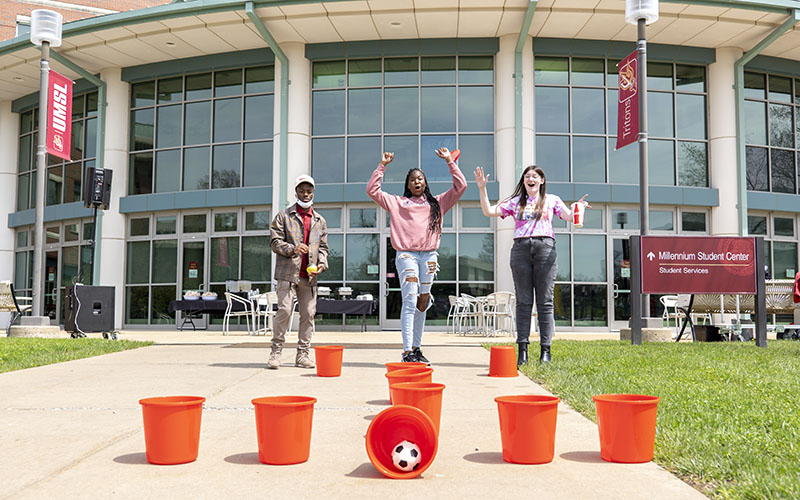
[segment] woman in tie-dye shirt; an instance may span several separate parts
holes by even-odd
[[[482,212],[487,216],[504,218],[512,215],[515,221],[514,242],[511,252],[510,262],[515,286],[518,354],[517,365],[527,363],[531,313],[535,294],[540,332],[540,362],[549,362],[551,358],[550,347],[554,329],[553,301],[554,283],[557,271],[557,262],[552,219],[557,216],[565,220],[572,220],[572,211],[558,196],[546,193],[546,175],[540,167],[530,166],[524,170],[512,196],[495,205],[490,205],[486,189],[488,175],[484,176],[482,168],[478,167],[475,172],[475,178],[479,189]],[[585,196],[577,202],[587,206]]]

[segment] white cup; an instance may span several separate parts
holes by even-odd
[[[572,204],[573,218],[573,223],[574,227],[580,228],[584,226],[585,207],[585,203],[580,202],[576,202]]]

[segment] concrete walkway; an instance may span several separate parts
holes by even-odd
[[[527,378],[488,378],[489,353],[479,345],[487,339],[426,333],[424,353],[434,362],[433,381],[445,384],[438,455],[422,477],[408,481],[386,479],[369,463],[363,439],[371,419],[389,405],[384,363],[399,358],[399,333],[316,333],[315,344],[345,344],[343,375],[337,378],[317,378],[314,371],[293,367],[294,349],[284,350],[284,366],[277,371],[265,370],[269,349],[268,338],[237,335],[222,336],[219,332],[174,332],[124,331],[119,338],[156,340],[156,346],[0,375],[0,498],[215,498],[238,497],[267,498],[497,498],[501,497],[567,499],[702,499],[706,497],[655,464],[613,464],[600,460],[597,426],[561,402],[559,409],[554,462],[542,465],[516,465],[503,462],[495,396],[515,394],[548,394]],[[198,459],[194,463],[159,467],[146,462],[139,398],[167,395],[206,396]],[[288,466],[267,466],[258,461],[253,398],[272,395],[303,395],[316,397],[310,457],[306,463]]]

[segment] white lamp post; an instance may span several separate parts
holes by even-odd
[[[42,276],[44,268],[43,250],[44,240],[44,216],[45,192],[47,173],[46,157],[47,153],[46,143],[49,64],[49,52],[50,46],[57,47],[61,45],[62,35],[62,15],[57,12],[44,9],[38,9],[31,12],[31,24],[30,39],[33,44],[41,47],[39,109],[39,123],[36,159],[37,159],[37,177],[35,199],[35,219],[33,273],[33,307],[32,312],[34,316],[44,316],[44,304],[42,290],[43,281]]]
[[[626,0],[626,9],[625,14],[626,22],[637,25],[637,53],[638,77],[637,86],[638,90],[639,122],[639,133],[638,137],[639,149],[640,196],[640,235],[647,235],[649,230],[649,192],[647,146],[648,137],[647,118],[647,86],[646,25],[655,22],[658,18],[658,0]],[[649,296],[642,295],[642,315],[646,318],[650,316]]]

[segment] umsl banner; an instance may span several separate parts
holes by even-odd
[[[619,77],[618,110],[617,139],[616,150],[637,141],[639,130],[638,116],[639,112],[638,97],[638,71],[637,52],[635,51],[617,64]]]
[[[72,81],[52,70],[49,72],[48,87],[48,111],[46,144],[48,153],[57,156],[66,160],[70,160],[71,142],[71,129]]]

